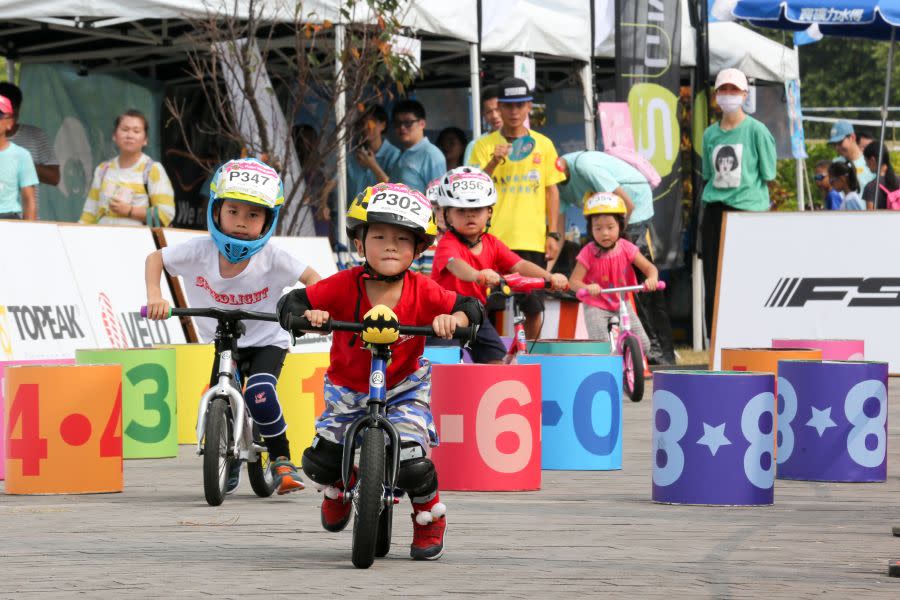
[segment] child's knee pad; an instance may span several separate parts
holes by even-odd
[[[322,486],[330,486],[341,478],[341,469],[343,453],[343,446],[316,435],[310,447],[304,450],[301,463],[304,473],[313,481]]]
[[[245,402],[250,413],[260,432],[263,437],[272,437],[284,433],[287,427],[277,396],[276,387],[277,379],[274,375],[267,373],[260,373],[249,376],[244,394]]]
[[[433,462],[425,456],[425,450],[416,442],[402,442],[401,447],[401,458],[399,471],[397,479],[397,486],[407,492],[414,503],[424,503],[433,498],[438,488],[436,471]]]

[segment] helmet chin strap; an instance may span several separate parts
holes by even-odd
[[[405,277],[406,271],[390,276],[383,275],[374,270],[367,261],[363,264],[364,272],[363,278],[375,281],[388,282],[393,282],[401,280]]]
[[[461,234],[457,231],[448,223],[447,227],[449,232],[455,235],[459,241],[471,249],[480,244],[483,236],[485,234],[489,231],[492,219],[488,218],[484,230],[480,233],[474,242],[470,242]]]

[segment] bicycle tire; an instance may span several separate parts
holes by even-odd
[[[233,459],[230,455],[233,445],[233,425],[228,410],[228,404],[226,398],[214,398],[209,407],[206,418],[206,428],[204,436],[204,454],[203,471],[204,491],[206,500],[210,506],[220,506],[225,498],[229,467]]]
[[[248,475],[251,487],[256,495],[261,498],[270,497],[274,492],[277,487],[277,482],[271,473],[270,466],[271,459],[268,453],[257,453],[257,460],[252,462],[247,462],[247,467]],[[260,434],[255,423],[253,424],[253,439],[257,444],[262,445],[264,440]]]
[[[386,449],[383,430],[376,428],[367,428],[364,434],[361,449],[358,477],[354,499],[355,507],[354,527],[352,537],[352,564],[358,568],[369,568],[374,561],[379,521],[384,504],[384,484]]]
[[[640,402],[643,397],[645,384],[644,373],[643,355],[638,340],[633,337],[627,337],[623,342],[622,357],[623,355],[623,386],[625,392],[633,402]]]
[[[384,507],[379,518],[375,552],[375,556],[379,558],[386,556],[389,552],[391,544],[392,532],[392,521],[393,505]]]

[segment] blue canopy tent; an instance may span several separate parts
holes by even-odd
[[[900,0],[738,0],[732,12],[736,18],[748,21],[756,26],[792,30],[804,30],[815,24],[822,34],[839,36],[889,40],[890,44],[888,56],[884,98],[881,114],[880,148],[876,176],[875,201],[876,205],[880,191],[880,168],[883,158],[887,111],[891,81],[894,46],[897,30],[900,25]]]

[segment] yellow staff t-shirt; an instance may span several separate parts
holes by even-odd
[[[490,232],[500,239],[511,249],[541,252],[545,252],[547,218],[546,209],[546,187],[564,181],[565,175],[557,167],[557,152],[552,142],[546,137],[535,131],[528,132],[535,141],[535,147],[529,155],[518,161],[507,159],[495,168],[492,177],[499,197],[493,211]],[[496,146],[508,143],[498,130],[475,141],[469,163],[484,168],[490,161]]]

